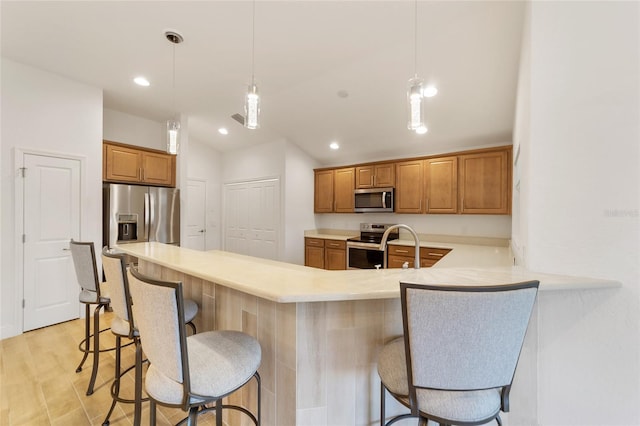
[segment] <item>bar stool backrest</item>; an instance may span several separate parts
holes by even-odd
[[[131,311],[129,288],[127,280],[125,254],[112,252],[105,246],[102,251],[102,263],[106,279],[109,286],[109,293],[111,301],[111,306],[115,314],[121,319],[128,322],[130,326],[130,331],[129,336],[132,337],[135,328]]]
[[[80,242],[72,240],[70,242],[70,248],[73,261],[78,282],[82,290],[94,293],[96,294],[96,299],[100,299],[100,288],[96,260],[95,251],[93,242]]]
[[[184,303],[181,282],[160,281],[146,277],[132,267],[128,269],[128,278],[132,301],[132,308],[138,330],[141,338],[142,348],[150,363],[160,370],[167,377],[184,386],[183,398],[187,399],[189,391],[188,359],[186,355],[186,331],[184,319]]]
[[[405,344],[410,393],[415,397],[416,388],[463,391],[497,388],[511,385],[536,296],[539,282],[531,282],[481,287],[424,285],[401,283],[401,299],[405,332]]]

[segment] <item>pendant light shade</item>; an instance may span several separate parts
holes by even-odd
[[[173,119],[167,120],[167,153],[177,155],[179,148],[179,142],[180,122]]]
[[[426,129],[424,118],[424,111],[423,82],[421,79],[416,76],[409,80],[407,94],[408,100],[409,114],[408,129],[418,132],[422,129]]]
[[[179,150],[180,126],[180,123],[175,117],[167,120],[167,146],[166,151],[170,154],[177,155]],[[175,111],[175,46],[184,40],[181,34],[171,30],[165,31],[165,36],[169,42],[173,44],[172,67],[172,104],[171,106],[174,114],[177,115]]]
[[[249,129],[255,129],[259,128],[260,101],[257,86],[254,84],[249,85],[245,100],[245,127]]]

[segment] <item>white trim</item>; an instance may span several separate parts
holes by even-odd
[[[24,276],[23,272],[24,256],[22,238],[24,231],[24,182],[20,175],[19,169],[24,166],[24,155],[31,155],[45,156],[79,161],[80,167],[79,234],[79,239],[82,239],[83,231],[83,201],[86,197],[85,191],[86,167],[86,156],[52,151],[15,147],[14,150],[14,225],[15,279],[13,284],[15,289],[13,326],[10,334],[13,336],[22,334],[24,329],[24,318],[22,305],[22,301],[24,297]],[[78,309],[80,318],[84,316],[84,312],[81,308],[80,303],[78,303]],[[6,330],[10,327],[5,327],[2,331],[2,338],[4,338]]]

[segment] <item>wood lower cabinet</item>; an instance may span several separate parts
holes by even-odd
[[[395,163],[384,163],[386,164],[381,164],[360,166],[355,168],[355,188],[358,189],[372,188],[395,187]]]
[[[413,268],[415,261],[415,247],[411,246],[388,245],[388,251],[387,268],[401,268],[406,261],[409,268]],[[452,250],[450,249],[426,247],[420,247],[420,267],[431,267]]]
[[[103,146],[103,180],[109,182],[141,184],[175,187],[176,173],[176,156],[159,151],[149,150],[117,143],[105,142]]]
[[[346,241],[327,239],[305,237],[305,266],[307,266],[330,270],[346,270]]]
[[[355,169],[353,167],[331,170],[321,170],[315,172],[314,213],[352,213],[354,209],[353,193],[355,182]]]
[[[324,265],[325,269],[330,270],[347,270],[346,261],[346,241],[332,240],[327,239],[325,242],[325,251],[324,255],[325,259]]]
[[[305,238],[305,266],[308,266],[317,268],[324,269],[324,239],[314,238]]]
[[[459,156],[459,171],[458,194],[460,202],[460,212],[464,214],[510,214],[510,154],[511,150],[494,151],[463,155]]]

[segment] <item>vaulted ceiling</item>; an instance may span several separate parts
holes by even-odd
[[[175,110],[189,116],[189,136],[224,152],[282,138],[294,143],[325,165],[444,152],[467,148],[511,143],[525,1],[418,1],[417,73],[428,83],[438,86],[439,94],[426,100],[428,133],[420,136],[407,130],[406,91],[407,81],[414,73],[414,1],[278,1],[258,0],[255,6],[255,74],[261,95],[261,129],[248,131],[230,117],[243,111],[244,94],[251,79],[252,1],[1,1],[1,56],[104,89],[104,107],[163,122],[172,115],[172,45],[164,38],[165,29],[177,30],[186,40],[175,47]],[[132,80],[142,74],[152,82],[149,87],[137,87]],[[335,139],[342,147],[337,151],[330,150],[328,144]],[[218,134],[219,127],[229,128],[229,135]]]

